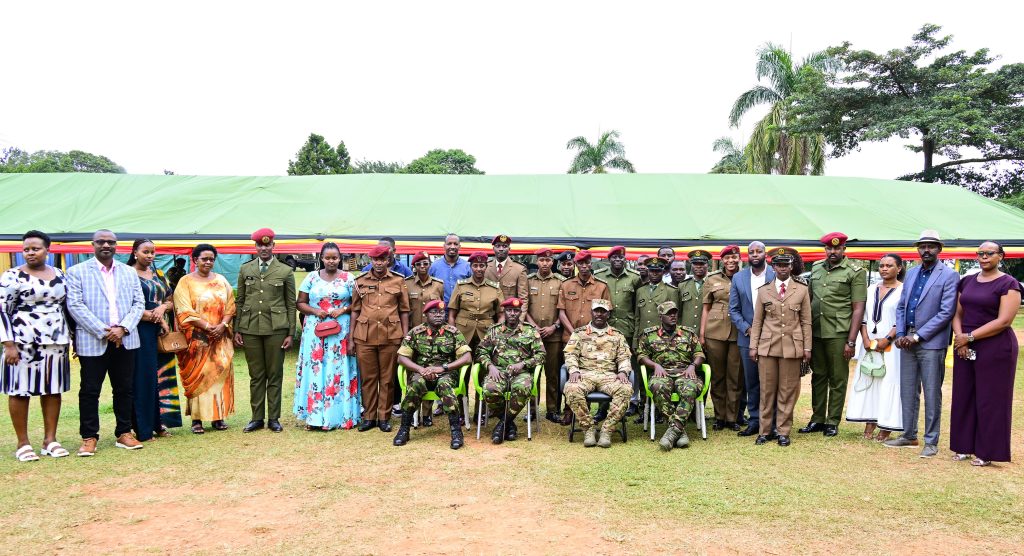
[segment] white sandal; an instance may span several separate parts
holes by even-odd
[[[59,442],[55,441],[47,445],[40,453],[44,456],[50,456],[54,458],[60,458],[68,456],[69,453]]]
[[[25,462],[38,461],[39,458],[34,451],[31,445],[24,445],[15,452],[15,458],[20,462]]]

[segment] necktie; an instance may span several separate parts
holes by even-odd
[[[780,283],[780,291],[779,289],[780,298],[784,298],[786,289],[785,287],[785,283]]]
[[[260,273],[263,274],[266,272],[269,265],[265,262],[261,262],[260,265]]]
[[[500,275],[502,271],[502,269],[503,263],[498,263],[497,266],[497,274]]]

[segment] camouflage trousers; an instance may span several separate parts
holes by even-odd
[[[505,371],[500,371],[498,379],[493,379],[488,375],[483,382],[484,399],[491,414],[503,415],[504,394],[510,391],[509,404],[509,417],[515,417],[525,406],[532,393],[533,379],[532,372],[523,372],[513,375]]]
[[[576,383],[566,382],[564,389],[564,396],[566,404],[571,408],[581,429],[585,431],[594,426],[594,420],[591,414],[589,405],[586,399],[586,395],[595,391],[599,391],[612,397],[609,407],[607,416],[602,427],[605,432],[613,432],[627,410],[632,391],[632,384],[620,382],[615,373],[581,371],[581,381]]]
[[[440,375],[436,380],[428,380],[420,374],[413,372],[408,374],[406,394],[401,404],[402,411],[415,412],[419,407],[423,397],[430,390],[435,391],[441,402],[444,413],[449,414],[458,414],[459,410],[458,402],[455,392],[459,378],[454,370]]]
[[[685,423],[694,408],[696,398],[702,390],[704,383],[699,379],[692,379],[677,375],[678,376],[652,377],[649,385],[654,403],[660,412],[669,417],[671,425],[680,431],[684,430]],[[672,393],[678,393],[680,399],[677,404],[672,401]]]

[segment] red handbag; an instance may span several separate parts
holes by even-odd
[[[327,320],[317,324],[314,330],[316,337],[323,338],[337,334],[341,332],[341,325],[337,320],[331,319],[332,320]]]

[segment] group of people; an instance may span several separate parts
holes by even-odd
[[[94,258],[63,271],[46,264],[50,238],[34,230],[23,236],[24,263],[0,276],[0,340],[4,344],[0,390],[8,396],[20,462],[39,459],[27,437],[28,399],[39,395],[45,423],[42,456],[68,456],[56,437],[62,392],[69,390],[71,347],[81,362],[79,457],[95,455],[99,436],[98,397],[107,375],[113,390],[116,447],[133,450],[181,425],[177,373],[194,434],[228,429],[225,420],[235,412],[233,355],[241,347],[249,370],[251,419],[242,432],[280,431],[284,352],[292,347],[301,314],[293,412],[308,430],[350,429],[392,432],[391,415],[401,415],[393,445],[409,443],[415,412],[428,427],[435,416],[447,415],[453,450],[463,446],[464,400],[458,389],[466,367],[480,364],[483,415],[496,420],[490,439],[496,444],[517,439],[516,416],[531,403],[535,368],[544,367],[546,419],[583,430],[585,446],[609,447],[618,422],[642,410],[648,396],[634,375],[643,366],[650,377],[651,410],[668,425],[659,443],[664,451],[690,444],[685,428],[709,378],[715,429],[788,447],[802,375],[812,372],[812,418],[798,433],[835,436],[845,408],[848,421],[866,423],[864,435],[892,447],[919,446],[917,423],[922,389],[926,416],[921,458],[937,455],[946,351],[951,342],[955,353],[950,447],[956,460],[983,466],[1010,458],[1010,417],[1018,344],[1010,325],[1020,304],[1021,284],[998,268],[1005,254],[997,242],[984,242],[977,251],[980,273],[963,278],[938,259],[944,244],[936,231],[926,230],[915,244],[922,262],[907,272],[899,255],[885,255],[878,263],[880,282],[868,286],[867,271],[845,256],[846,235],[836,232],[821,237],[825,255],[803,279],[803,261],[795,249],[750,242],[744,269],[739,245],[728,245],[717,254],[722,268],[709,273],[712,253],[696,248],[680,261],[669,246],[629,268],[625,246],[610,248],[605,267],[595,271],[591,252],[535,251],[536,272],[510,258],[511,237],[495,235],[492,254],[477,250],[463,259],[458,235],[446,236],[443,257],[414,254],[411,268],[396,259],[393,239],[385,238],[369,251],[370,263],[359,276],[342,269],[343,254],[335,243],[323,244],[319,268],[296,287],[293,269],[274,257],[275,233],[266,227],[252,234],[257,257],[240,268],[236,288],[213,270],[218,251],[205,243],[191,250],[192,273],[178,267],[172,277],[152,268],[157,248],[151,240],[136,239],[127,265],[116,261],[117,235],[104,229],[93,234]],[[611,399],[595,416],[586,396],[598,390]],[[168,348],[170,334],[181,334],[184,345]],[[848,385],[851,358],[857,361],[854,381]],[[423,398],[434,391],[437,407]]]

